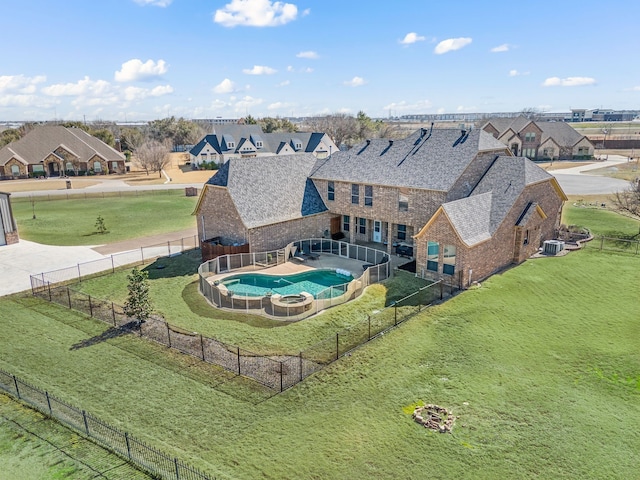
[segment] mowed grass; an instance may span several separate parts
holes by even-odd
[[[192,214],[198,197],[185,197],[183,191],[166,190],[154,193],[141,193],[136,196],[107,196],[107,198],[74,198],[67,200],[47,200],[35,198],[34,207],[27,198],[11,202],[21,238],[39,243],[51,245],[89,245],[104,244],[146,236],[182,230],[195,226],[196,220]],[[107,230],[105,234],[99,234],[95,226],[98,215],[102,217]],[[36,220],[32,218],[35,209]]]
[[[582,198],[579,198],[575,201],[566,203],[563,209],[563,223],[569,225],[576,225],[582,227],[587,227],[593,235],[602,235],[610,237],[623,238],[631,239],[638,236],[640,225],[640,220],[624,216],[596,205],[600,203],[608,203],[598,201],[593,205],[589,205],[589,198],[582,202]]]
[[[118,457],[51,419],[13,400],[4,394],[0,394],[0,478],[16,480],[53,479],[82,480],[96,478],[124,479],[128,480],[137,479],[141,480],[151,478]],[[102,472],[107,476],[101,477]]]
[[[28,297],[7,297],[0,300],[0,314],[4,335],[0,336],[1,367],[45,388],[141,438],[222,478],[254,479],[347,478],[637,478],[637,453],[640,449],[640,323],[637,312],[637,293],[640,289],[639,258],[586,249],[563,257],[531,260],[482,282],[481,287],[462,293],[446,303],[422,313],[280,395],[270,396],[254,384],[127,334],[86,348],[71,348],[83,340],[99,335],[108,327],[66,309]],[[410,417],[414,406],[426,401],[450,408],[457,417],[452,434],[437,434],[415,424]]]

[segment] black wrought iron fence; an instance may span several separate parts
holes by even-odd
[[[28,404],[36,410],[55,419],[99,444],[140,468],[148,472],[158,478],[176,480],[210,480],[214,478],[174,457],[167,454],[156,448],[145,443],[129,434],[112,426],[95,416],[56,397],[47,391],[32,385],[10,373],[0,369],[0,388],[15,398]]]

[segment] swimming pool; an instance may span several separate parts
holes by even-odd
[[[254,273],[239,274],[227,277],[220,281],[233,295],[246,296],[264,296],[268,294],[295,295],[305,291],[315,297],[329,298],[341,295],[346,289],[347,284],[353,280],[352,275],[339,274],[331,270],[314,270],[290,275],[269,275]]]

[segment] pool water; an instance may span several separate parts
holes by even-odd
[[[224,278],[221,283],[236,295],[245,296],[263,296],[267,294],[294,295],[306,292],[317,298],[320,293],[322,298],[327,298],[341,295],[346,290],[346,285],[354,278],[350,275],[348,276],[325,270],[315,270],[291,275],[269,275],[253,273],[239,274]],[[344,287],[328,289],[339,285]]]

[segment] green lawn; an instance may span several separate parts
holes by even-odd
[[[588,228],[593,235],[603,235],[612,237],[627,238],[637,238],[639,230],[640,224],[638,220],[620,215],[614,212],[601,207],[582,204],[579,202],[567,202],[563,209],[563,223],[570,225],[575,225]]]
[[[92,443],[63,426],[39,413],[28,408],[0,393],[0,477],[15,480],[63,480],[86,480],[96,478],[100,472],[108,476],[103,478],[130,480],[150,478],[111,453]]]
[[[196,205],[197,197],[186,197],[182,191],[167,190],[160,193],[141,194],[136,196],[58,200],[45,200],[35,197],[34,207],[25,197],[12,201],[12,209],[17,222],[21,238],[39,243],[51,245],[87,245],[104,244],[151,235],[182,230],[195,226],[196,222],[195,217],[191,215]],[[98,234],[95,226],[98,215],[102,217],[108,233]],[[36,220],[32,218],[35,209]]]
[[[0,337],[0,367],[45,388],[141,438],[221,478],[363,478],[634,478],[637,474],[637,453],[640,447],[640,353],[637,347],[640,329],[637,312],[637,293],[640,289],[639,258],[586,249],[563,257],[531,260],[482,282],[482,287],[462,293],[446,303],[421,314],[281,394],[271,396],[259,386],[127,334],[83,349],[71,347],[106,330],[106,325],[30,297],[7,297],[0,300],[0,316],[5,334]],[[457,418],[451,435],[434,434],[411,421],[412,407],[424,401],[451,408]]]

